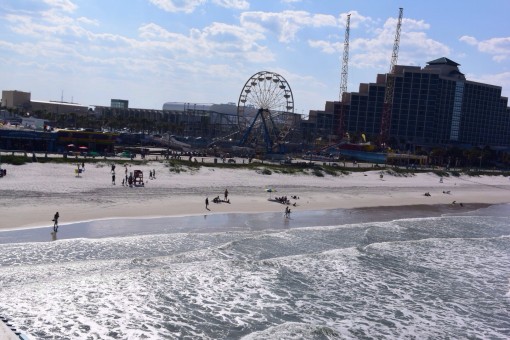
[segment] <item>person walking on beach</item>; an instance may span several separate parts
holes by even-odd
[[[208,196],[207,198],[206,196],[205,203],[206,209],[209,210],[208,206],[209,204]]]
[[[115,185],[115,173],[116,172],[112,171],[112,184]]]
[[[227,201],[228,195],[228,191],[229,190],[225,189],[224,196],[224,200]]]
[[[55,233],[58,231],[58,226],[59,212],[56,212],[53,219],[54,223],[53,229]]]

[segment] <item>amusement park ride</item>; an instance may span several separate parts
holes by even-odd
[[[249,149],[258,153],[272,154],[285,153],[286,140],[295,126],[294,101],[293,94],[289,84],[282,76],[277,73],[268,71],[262,71],[253,75],[247,80],[240,93],[237,108],[237,127],[226,135],[215,140],[209,145],[213,145],[220,140],[232,139],[235,135],[238,139],[237,146],[232,148]],[[400,8],[394,42],[390,71],[387,76],[383,110],[381,117],[381,129],[379,139],[379,145],[383,145],[388,141],[391,122],[391,116],[395,77],[394,73],[399,51],[400,34],[404,9]],[[344,43],[344,47],[339,100],[341,107],[338,123],[335,131],[341,139],[340,143],[336,143],[322,148],[321,150],[337,147],[345,142],[343,137],[348,134],[344,130],[345,109],[343,97],[347,92],[348,67],[349,57],[350,13],[347,18]]]
[[[265,153],[279,153],[283,152],[283,142],[292,129],[294,120],[294,101],[292,92],[289,84],[282,76],[274,72],[262,71],[253,75],[245,84],[239,96],[237,114],[239,131],[243,132],[239,144],[240,147],[248,147],[256,149],[264,148]]]

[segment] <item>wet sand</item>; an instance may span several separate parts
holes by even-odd
[[[200,233],[258,231],[274,230],[275,232],[293,228],[299,228],[315,226],[333,226],[360,223],[381,222],[409,218],[437,217],[446,214],[461,214],[489,206],[485,204],[467,204],[463,206],[449,204],[447,205],[417,205],[397,207],[370,207],[362,208],[298,211],[292,210],[291,218],[284,218],[283,212],[210,214],[173,217],[135,218],[115,218],[65,224],[60,225],[57,234],[53,233],[53,227],[34,227],[0,232],[0,244],[9,243],[44,242],[80,238],[97,238],[120,237],[168,233]]]

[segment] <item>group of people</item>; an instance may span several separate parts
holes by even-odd
[[[286,197],[288,196],[282,196],[280,197],[275,197],[275,200],[280,203],[285,204],[290,204],[290,200]]]
[[[291,203],[287,196],[283,196],[279,197],[275,197],[274,199],[278,202],[286,205],[290,205]],[[291,196],[291,198],[295,199],[299,199],[299,197],[297,196]],[[295,202],[291,205],[296,206],[297,206],[297,203]]]
[[[219,195],[214,198],[213,197],[213,202],[216,203],[222,203],[222,202],[226,203],[230,203],[230,200],[228,198],[229,193],[227,189],[225,189],[224,195],[224,199],[222,200]]]
[[[128,173],[128,168],[127,164],[125,165],[124,166],[124,173],[125,173],[124,177],[122,181],[122,186],[127,186],[131,187],[134,185],[139,185],[144,186],[143,177],[141,177],[143,172],[136,170],[134,176],[132,171]],[[115,185],[115,164],[112,164],[111,172],[112,174],[112,185]],[[156,179],[156,173],[155,169],[153,169],[149,171],[149,179],[152,179],[150,180]]]
[[[219,195],[212,199],[214,200],[211,200],[215,203],[220,203],[224,202],[225,203],[229,203],[230,205],[230,201],[228,198],[229,193],[227,189],[225,189],[224,195],[224,199],[222,200]],[[209,201],[208,197],[206,197],[205,202],[205,206],[207,210],[209,210],[208,205],[209,205]]]

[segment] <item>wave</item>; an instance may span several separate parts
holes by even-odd
[[[39,338],[95,338],[99,339],[150,338],[241,338],[250,339],[273,338],[397,338],[401,337],[504,338],[509,337],[510,321],[507,314],[510,252],[510,226],[506,219],[498,216],[443,216],[445,217],[401,219],[392,221],[268,230],[234,230],[206,233],[165,233],[96,239],[77,239],[0,245],[0,298],[2,309],[21,329]]]

